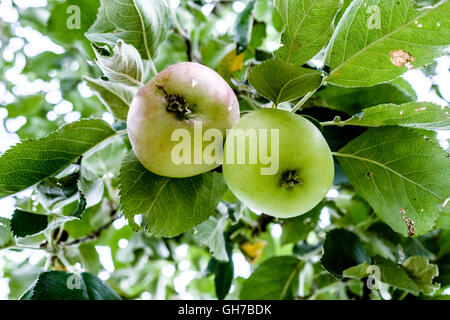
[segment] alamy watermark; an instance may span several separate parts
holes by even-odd
[[[171,136],[171,141],[178,142],[171,150],[171,159],[173,163],[178,165],[185,164],[215,164],[220,165],[224,163],[229,164],[260,164],[267,167],[262,167],[260,171],[261,175],[274,175],[278,173],[279,167],[279,129],[255,129],[251,128],[246,130],[242,129],[226,130],[227,147],[226,151],[223,155],[223,147],[225,138],[221,130],[214,128],[209,128],[203,132],[203,125],[201,121],[194,121],[193,137],[189,130],[181,128],[174,130]],[[204,148],[204,142],[208,143]]]
[[[79,6],[75,5],[70,5],[69,7],[68,5],[66,12],[69,16],[66,20],[66,25],[69,30],[72,30],[77,29],[77,30],[81,29],[81,10]]]

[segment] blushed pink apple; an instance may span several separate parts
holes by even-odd
[[[211,170],[218,167],[221,163],[210,163],[201,159],[194,159],[195,154],[199,152],[198,137],[195,137],[195,129],[201,127],[202,132],[212,129],[226,137],[226,130],[231,128],[239,119],[239,106],[238,101],[232,89],[222,77],[211,69],[200,64],[189,62],[184,62],[170,66],[161,72],[140,89],[132,101],[128,115],[127,122],[128,134],[135,154],[145,168],[158,175],[177,178],[194,176]],[[188,143],[190,150],[182,149],[181,156],[190,160],[180,163],[174,156],[174,152],[181,142]],[[173,134],[183,129],[190,134],[190,141],[181,141],[182,137]],[[202,153],[210,143],[204,140],[200,147]],[[215,141],[221,145],[224,141]],[[218,153],[217,158],[223,157]]]

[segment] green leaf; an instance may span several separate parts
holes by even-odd
[[[87,169],[82,167],[81,171],[82,174],[77,183],[78,188],[81,198],[85,198],[84,199],[86,203],[86,207],[91,207],[101,202],[103,195],[104,189],[103,180],[98,178],[95,173]]]
[[[272,19],[273,5],[273,0],[257,0],[255,4],[255,9],[254,7],[253,14],[254,16],[257,21],[262,21],[266,23],[272,23]]]
[[[393,79],[414,67],[422,67],[445,53],[450,43],[450,22],[447,18],[450,14],[450,2],[442,1],[434,7],[418,10],[412,7],[413,0],[355,0],[348,8],[337,26],[329,45],[325,62],[332,70],[327,81],[335,85],[350,87],[370,86]]]
[[[126,120],[128,114],[129,106],[133,98],[137,91],[138,87],[132,87],[118,83],[110,81],[106,81],[99,79],[95,79],[88,77],[83,77],[83,79],[91,90],[94,91],[102,102],[108,109],[117,119]]]
[[[342,279],[343,275],[343,271],[349,268],[365,262],[370,262],[370,259],[361,243],[361,242],[357,235],[344,229],[333,229],[327,233],[323,248],[324,252],[321,261],[322,266],[331,274],[338,279]]]
[[[12,244],[13,244],[13,237],[10,230],[10,220],[6,218],[2,217],[0,217],[0,249],[7,247]]]
[[[370,274],[367,272],[367,268],[368,268],[370,264],[366,261],[363,262],[363,263],[349,268],[344,270],[343,273],[343,277],[355,278],[360,279],[367,277]]]
[[[83,243],[78,247],[79,253],[79,257],[81,258],[82,264],[87,271],[93,273],[97,274],[101,271],[103,267],[102,266],[97,252],[95,248],[95,245],[91,243]]]
[[[224,231],[228,221],[227,216],[223,215],[218,218],[214,216],[209,217],[209,219],[194,228],[194,237],[198,244],[202,246],[208,246],[213,257],[218,260],[223,261],[228,261],[228,257],[225,246],[225,242]]]
[[[283,230],[281,240],[281,244],[295,243],[306,239],[310,231],[314,229],[319,219],[320,213],[323,207],[323,203],[317,204],[317,206],[307,213],[294,218],[288,219],[284,219],[282,224]]]
[[[82,216],[87,207],[87,201],[85,196],[83,193],[79,192],[79,200],[77,203],[77,205],[74,212],[72,212],[70,216],[76,218],[76,219],[80,219]]]
[[[228,53],[220,62],[218,66],[218,70],[217,71],[222,78],[226,80],[230,85],[231,83],[231,78],[234,73],[238,71],[243,70],[242,69],[244,65],[244,55],[243,53],[239,54],[238,55],[236,49],[234,49]]]
[[[77,184],[79,176],[79,172],[76,172],[60,178],[50,178],[38,184],[36,187],[37,194],[40,202],[43,206],[49,210],[53,210],[56,205],[69,201],[73,201],[70,199],[78,193],[78,188]]]
[[[272,59],[264,62],[252,68],[249,74],[248,79],[256,91],[273,102],[277,105],[282,102],[294,100],[319,87],[321,82],[321,73],[318,71],[295,66],[278,59]]]
[[[415,256],[408,259],[402,264],[402,268],[407,272],[409,276],[416,284],[420,291],[427,295],[433,295],[440,286],[436,283],[433,283],[433,278],[438,276],[439,273],[437,265],[431,264],[429,262],[425,257]]]
[[[97,10],[99,6],[99,0],[69,0],[62,2],[56,2],[50,12],[50,16],[47,22],[47,30],[46,35],[50,37],[56,42],[64,46],[85,40],[84,34],[95,21]]]
[[[116,41],[120,39],[136,48],[144,59],[150,60],[155,59],[159,47],[166,38],[169,28],[169,15],[167,7],[163,0],[142,1],[128,0],[119,1],[101,0],[101,5],[95,23],[86,33],[86,37],[93,42],[105,43],[111,46],[115,45]]]
[[[35,259],[26,258],[20,261],[12,262],[7,259],[3,259],[6,263],[3,268],[3,272],[2,277],[8,279],[9,294],[8,297],[11,300],[16,300],[20,299],[23,295],[32,285],[36,280],[38,276],[45,264],[45,257],[41,257],[40,261],[33,260]]]
[[[30,290],[22,299],[31,300],[121,300],[121,298],[104,282],[94,275],[86,272],[81,273],[81,275],[59,271],[48,271],[40,274],[38,279]]]
[[[345,147],[335,154],[338,158],[342,168],[355,189],[374,209],[377,215],[395,231],[408,236],[408,229],[415,228],[415,232],[410,232],[410,235],[414,234],[419,235],[425,234],[433,228],[435,221],[441,214],[444,201],[449,197],[450,179],[443,179],[450,171],[450,163],[447,153],[437,144],[418,132],[407,128],[397,127],[381,127],[370,129],[349,143]]]
[[[11,231],[14,236],[20,237],[24,237],[36,234],[46,229],[48,225],[48,215],[37,214],[16,209],[13,214],[11,220],[10,225]]]
[[[439,276],[437,280],[441,285],[443,287],[448,287],[450,284],[450,253],[447,253],[443,255],[435,262],[438,264],[439,272]]]
[[[54,176],[84,154],[93,149],[98,145],[108,139],[115,136],[116,132],[107,123],[102,120],[94,119],[83,119],[64,126],[45,137],[35,140],[26,140],[19,143],[8,150],[0,156],[0,197],[5,197],[26,189],[50,177]]]
[[[417,295],[421,292],[427,295],[433,295],[440,286],[436,283],[433,283],[433,278],[439,274],[437,266],[429,263],[428,259],[416,256],[408,259],[401,265],[384,258],[378,256],[374,258],[374,264],[380,267],[381,281],[395,287]]]
[[[216,258],[212,257],[207,267],[207,272],[210,272],[214,274],[214,280],[216,295],[220,301],[221,300],[225,299],[230,290],[233,281],[234,271],[234,266],[232,258],[233,245],[228,242],[225,245],[225,253],[227,256],[226,262],[217,260]]]
[[[282,47],[274,53],[276,57],[280,58],[287,62],[300,66],[315,56],[328,42],[333,32],[333,27],[332,22],[340,6],[340,0],[275,0],[275,7],[281,15],[285,23],[285,29],[281,39]]]
[[[104,49],[94,46],[93,45],[96,57],[96,63],[103,72],[105,76],[109,78],[110,81],[132,86],[143,86],[142,82],[144,81],[144,65],[141,57],[138,51],[131,45],[126,44],[122,40],[118,40],[114,47],[112,55],[102,55]]]
[[[303,267],[304,262],[294,256],[278,256],[266,260],[259,265],[259,266],[244,283],[241,290],[239,298],[242,300],[289,300],[293,298],[292,288],[297,279],[299,271]]]
[[[234,35],[234,40],[237,44],[236,50],[236,54],[239,54],[245,51],[245,50],[249,44],[250,39],[252,32],[253,23],[253,19],[252,12],[254,7],[255,1],[250,1],[246,6],[243,11],[240,12],[236,20]]]
[[[354,0],[343,0],[343,1],[342,5],[337,14],[334,21],[334,25],[337,26],[338,23],[342,17],[349,6],[353,1]]]
[[[301,257],[306,255],[310,253],[315,250],[319,249],[322,245],[323,244],[319,243],[312,245],[309,244],[304,241],[303,241],[295,244],[293,248],[293,253],[296,255]]]
[[[410,102],[415,100],[414,96],[395,85],[391,83],[385,83],[371,87],[353,88],[345,88],[332,85],[328,85],[325,89],[318,92],[317,95],[325,101],[328,108],[345,112],[351,115],[358,113],[365,108],[377,105],[390,103],[399,104]]]
[[[141,214],[147,219],[143,229],[155,236],[172,237],[179,235],[209,218],[215,211],[218,203],[227,189],[221,174],[211,172],[184,179],[177,179],[159,176],[152,173],[144,168],[131,151],[123,162],[120,172],[120,206],[131,227],[136,231],[140,228],[133,218]]]
[[[120,168],[121,162],[127,153],[127,148],[123,140],[124,139],[116,139],[105,146],[101,149],[90,155],[86,157],[83,157],[81,166],[94,173],[101,178],[108,174],[118,172]]]
[[[8,117],[13,118],[21,116],[33,116],[38,115],[46,104],[45,97],[43,94],[36,94],[34,95],[25,96],[21,97],[16,97],[18,98],[16,102],[6,105],[6,109],[8,110]],[[48,72],[48,68],[46,71]]]
[[[63,68],[63,64],[69,57],[65,54],[59,54],[49,51],[45,51],[35,56],[27,57],[26,64],[21,73],[24,74],[28,77],[29,81],[33,81],[37,79],[41,79],[44,81],[51,81],[52,77],[48,75],[50,70],[60,70]]]
[[[398,264],[388,259],[379,256],[375,256],[373,264],[380,268],[381,281],[392,286],[416,295],[419,295],[419,290],[414,280],[409,277],[407,272]]]
[[[428,102],[412,102],[400,105],[390,104],[380,105],[365,109],[359,114],[345,121],[337,121],[338,126],[349,125],[370,127],[391,126],[395,125],[414,128],[433,130],[450,130],[450,124],[449,107],[444,107]]]

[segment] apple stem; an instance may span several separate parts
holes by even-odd
[[[192,116],[192,111],[191,111],[189,103],[182,96],[173,94],[168,94],[165,89],[161,86],[160,85],[156,85],[157,88],[163,91],[164,94],[167,102],[166,109],[168,112],[172,112],[176,114],[177,117],[181,120],[187,120],[191,118]]]

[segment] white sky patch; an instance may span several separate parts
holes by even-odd
[[[89,87],[87,86],[85,82],[82,82],[78,84],[77,88],[80,94],[83,98],[88,98],[92,96],[93,94],[93,93]]]
[[[107,112],[105,112],[104,114],[103,112],[102,118],[103,120],[112,125],[114,123],[114,119],[115,120],[113,115]]]
[[[207,4],[203,6],[202,6],[201,10],[202,12],[205,16],[209,16],[213,10],[214,8],[214,4],[211,4],[209,3]]]
[[[19,116],[19,117],[11,119],[8,119],[5,124],[6,124],[6,127],[9,132],[15,132],[20,129],[23,125],[25,125],[27,121],[26,117],[22,116]]]
[[[0,300],[8,300],[9,292],[10,294],[9,283],[9,279],[5,278],[0,278]]]
[[[32,252],[29,259],[29,263],[32,265],[36,265],[37,264],[48,255],[47,254],[45,251],[37,250],[32,250]]]
[[[191,270],[189,271],[185,271],[183,272],[178,276],[174,278],[174,287],[176,292],[180,294],[181,293],[186,293],[186,289],[188,285],[192,280],[196,278],[197,274],[197,273]]]
[[[49,121],[53,121],[57,119],[58,115],[57,116],[56,112],[53,111],[49,111],[46,116]]]
[[[124,249],[128,246],[128,240],[126,239],[120,239],[118,242],[118,244],[119,248]]]
[[[72,111],[73,109],[73,105],[71,102],[64,100],[54,106],[53,110],[56,113],[61,115],[66,114]]]
[[[47,0],[14,0],[14,3],[21,8],[24,9],[28,7],[39,7],[46,6],[47,4]]]
[[[109,279],[110,277],[110,273],[106,271],[102,271],[98,273],[98,277],[102,280],[105,281]]]
[[[441,95],[448,101],[450,101],[450,56],[444,56],[437,59],[438,63],[436,69],[436,74],[433,79],[438,85],[439,86]]]
[[[170,264],[166,265],[161,269],[161,271],[162,275],[168,278],[171,278],[175,273],[176,269],[174,265]]]
[[[150,292],[145,291],[145,293],[144,291],[141,295],[141,300],[151,300],[152,298],[152,296]]]
[[[169,7],[174,8],[174,9],[178,7],[180,4],[180,0],[167,0]]]
[[[215,27],[218,33],[221,34],[225,34],[230,26],[232,26],[225,20],[218,20],[215,25]]]
[[[323,229],[330,225],[331,223],[331,219],[329,209],[326,207],[324,207],[321,211],[319,219],[319,227]]]
[[[116,230],[120,230],[121,229],[128,224],[128,223],[125,217],[123,216],[113,222],[113,226]]]
[[[271,224],[270,228],[270,232],[273,238],[280,238],[282,234],[282,229],[280,225],[276,223],[272,224]]]
[[[234,3],[233,1],[232,8],[233,10],[238,13],[242,12],[245,8],[246,6],[244,2],[240,1],[235,1]]]
[[[100,261],[104,268],[104,269],[110,273],[114,272],[114,264],[112,258],[111,248],[107,246],[95,246],[95,248],[99,256]]]
[[[188,253],[189,247],[187,244],[181,244],[175,248],[175,254],[177,258],[181,258],[186,257]]]
[[[59,103],[62,99],[62,95],[60,91],[58,90],[52,90],[48,92],[45,97],[46,101],[51,104],[55,104]]]
[[[64,47],[60,46],[55,43],[48,37],[43,35],[39,32],[30,27],[15,27],[15,33],[17,36],[25,38],[27,42],[24,49],[25,54],[29,56],[35,56],[43,52],[48,51],[53,52],[57,54],[61,54],[64,53]]]
[[[14,198],[10,197],[5,197],[7,198],[0,199],[0,216],[6,218],[10,219],[11,218],[15,208],[16,201]],[[1,263],[1,259],[0,261]],[[1,267],[0,269],[1,271]]]
[[[76,121],[78,121],[81,117],[81,113],[78,111],[75,111],[71,112],[66,115],[65,114],[64,120],[66,123],[70,123]]]
[[[446,151],[449,147],[449,143],[448,141],[450,138],[450,130],[444,131],[442,130],[437,132],[437,137],[442,148],[446,149]]]
[[[335,199],[339,197],[339,193],[337,189],[331,188],[326,195],[326,198]]]
[[[280,47],[280,43],[279,42],[267,40],[266,43],[267,49],[270,51],[275,51]]]
[[[232,256],[232,261],[233,259],[235,277],[241,277],[247,279],[251,274],[251,267],[250,263],[249,263],[241,252],[234,252]]]
[[[421,70],[417,69],[409,71],[402,76],[405,79],[409,82],[417,94],[417,101],[422,101],[433,102],[442,105],[449,105],[446,101],[440,98],[432,88],[433,83],[437,84],[440,88],[440,92],[446,99],[450,99],[450,74],[449,70],[450,66],[450,56],[445,56],[437,59],[436,74],[432,79],[426,76]]]
[[[189,260],[182,260],[178,265],[179,270],[184,271],[188,270],[191,264]]]
[[[4,0],[0,1],[0,19],[7,23],[12,23],[17,21],[18,17],[18,13],[16,9],[12,7],[12,1],[10,0]]]

